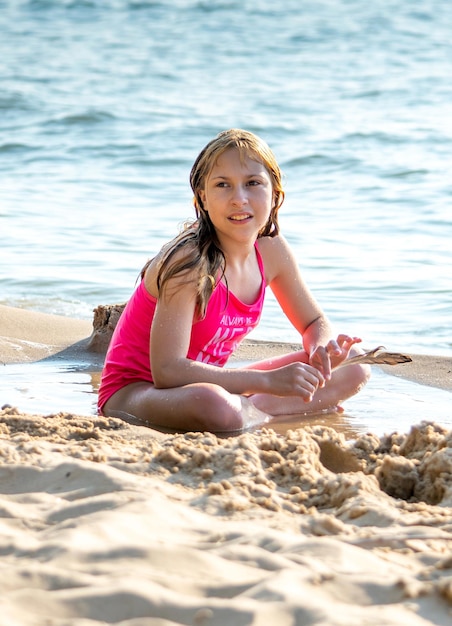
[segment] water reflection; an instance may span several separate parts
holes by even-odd
[[[345,413],[341,415],[335,414],[317,415],[313,417],[281,419],[271,425],[276,432],[283,434],[288,430],[305,425],[313,426],[318,425],[331,427],[340,432],[349,440],[368,432],[372,432],[378,436],[395,432],[409,432],[412,426],[423,421],[433,421],[452,430],[452,392],[422,385],[387,374],[375,366],[369,384],[356,396],[344,403]]]
[[[378,368],[374,368],[371,380],[362,392],[345,403],[345,413],[341,415],[323,413],[315,415],[281,418],[271,423],[271,428],[281,434],[298,427],[319,425],[333,428],[350,440],[366,432],[371,432],[379,436],[396,431],[408,432],[413,425],[425,420],[434,421],[452,430],[452,393],[438,389],[421,385],[386,374]],[[95,415],[97,411],[97,392],[100,381],[100,368],[92,365],[53,360],[45,360],[39,362],[1,366],[0,389],[0,406],[8,404],[28,413],[49,414],[63,411],[84,415]]]
[[[63,411],[85,415],[94,415],[97,411],[97,392],[100,380],[100,371],[91,371],[89,367],[78,364],[51,360],[30,363],[1,365],[0,396],[0,406],[8,404],[28,413],[49,414]]]

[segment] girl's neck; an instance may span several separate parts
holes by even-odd
[[[247,254],[243,254],[230,260],[226,257],[225,282],[232,293],[244,303],[251,304],[255,302],[261,289],[262,278],[254,246]]]
[[[230,266],[236,266],[240,267],[248,261],[250,257],[254,259],[255,253],[255,241],[248,243],[239,242],[239,243],[234,242],[233,244],[227,243],[227,245],[221,245],[221,250],[222,250],[226,260],[226,264]]]

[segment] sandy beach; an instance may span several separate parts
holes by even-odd
[[[1,530],[0,621],[3,626],[99,626],[104,623],[125,626],[246,626],[290,626],[310,624],[332,626],[452,624],[452,432],[431,421],[415,424],[409,432],[394,432],[381,437],[368,432],[349,442],[333,428],[312,424],[277,435],[271,428],[224,438],[207,433],[166,434],[115,419],[61,412],[48,415],[24,414],[5,399],[0,397],[0,485]],[[91,321],[77,320],[0,306],[0,363],[22,363],[59,358],[101,369],[109,323],[93,330]],[[411,354],[413,362],[388,369],[388,373],[444,390],[452,390],[452,358]],[[242,347],[238,358],[252,359],[287,350],[286,344],[249,341]]]

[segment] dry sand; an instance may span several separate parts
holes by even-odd
[[[209,433],[168,435],[113,419],[60,413],[46,416],[24,414],[8,406],[0,411],[0,622],[2,626],[98,626],[105,624],[136,626],[212,625],[219,626],[276,626],[451,625],[452,621],[452,432],[432,423],[420,423],[409,432],[378,437],[368,433],[349,443],[340,433],[324,426],[306,426],[280,435],[270,429],[221,439]],[[102,349],[97,338],[89,338],[92,323],[0,307],[0,360],[7,364],[58,356],[101,365]],[[451,390],[452,359],[414,356],[413,364],[394,368],[393,373]],[[284,345],[248,342],[241,351],[241,358],[252,358],[288,348]]]

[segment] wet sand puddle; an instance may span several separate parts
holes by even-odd
[[[372,377],[366,388],[359,394],[345,403],[345,413],[341,415],[333,414],[322,414],[283,419],[271,423],[271,428],[280,435],[293,428],[318,425],[331,427],[344,434],[347,439],[352,439],[364,433],[371,432],[379,436],[393,432],[408,432],[411,426],[424,420],[433,421],[446,428],[452,429],[452,394],[447,391],[418,384],[386,374],[378,368],[374,368]],[[87,364],[50,359],[33,363],[7,365],[1,366],[0,389],[0,406],[8,405],[17,407],[20,411],[43,414],[65,411],[87,416],[97,414],[97,391],[100,380],[100,371]]]

